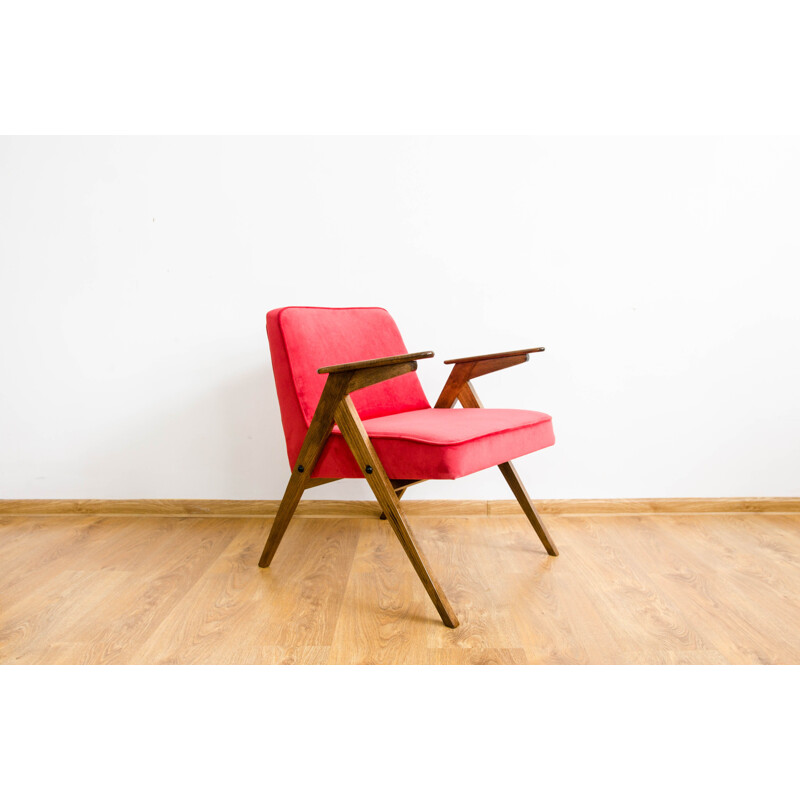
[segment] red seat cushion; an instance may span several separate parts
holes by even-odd
[[[363,424],[390,478],[401,479],[455,479],[555,444],[551,416],[541,412],[510,409],[439,409],[427,408],[364,420]],[[361,478],[362,474],[339,430],[335,429],[324,450],[312,476],[324,478]]]

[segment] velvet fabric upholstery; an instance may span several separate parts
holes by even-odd
[[[350,308],[284,307],[267,313],[267,332],[289,459],[294,464],[328,376],[316,373],[319,368],[349,362],[408,353],[395,322],[384,308]],[[351,397],[361,419],[430,407],[416,374],[410,373],[353,392]]]
[[[432,409],[414,372],[351,393],[352,400],[390,479],[455,479],[554,444],[551,417],[541,412],[507,409]],[[408,353],[392,317],[382,308],[328,308],[286,307],[267,313],[267,332],[290,465],[295,463],[327,378],[316,371],[323,366]],[[323,478],[357,478],[363,476],[340,432],[335,426],[312,475]]]

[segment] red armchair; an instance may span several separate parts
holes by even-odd
[[[345,478],[365,478],[446,626],[457,627],[457,618],[416,543],[399,502],[407,486],[429,479],[453,479],[497,465],[550,556],[559,554],[510,460],[554,444],[551,417],[536,411],[483,408],[471,383],[471,379],[527,361],[530,353],[544,351],[544,347],[444,361],[454,367],[435,405],[432,409],[415,374],[418,360],[434,356],[430,351],[408,354],[396,325],[386,310],[379,308],[332,308],[284,307],[267,313],[267,332],[289,461],[293,470],[258,566],[268,568],[305,488]],[[457,400],[464,408],[453,408]]]

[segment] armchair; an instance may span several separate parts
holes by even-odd
[[[429,404],[416,375],[417,361],[433,357],[433,351],[408,353],[394,322],[385,309],[284,307],[267,313],[267,330],[282,420],[292,472],[258,565],[268,568],[305,489],[344,478],[365,478],[418,575],[446,627],[457,627],[458,619],[417,545],[399,501],[408,486],[428,479],[452,479],[497,465],[549,555],[557,556],[557,550],[521,482],[510,460],[554,444],[551,417],[540,412],[506,409],[483,409],[470,380],[527,361],[536,348],[444,361],[454,366],[434,407]]]

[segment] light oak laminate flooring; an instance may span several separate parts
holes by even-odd
[[[371,518],[298,518],[293,521],[269,570],[256,566],[272,518],[85,516],[0,516],[0,664],[800,664],[800,514],[689,514],[685,515],[549,516],[545,520],[562,554],[548,558],[524,516],[414,517],[412,527],[462,625],[454,630],[445,628],[387,523]]]

